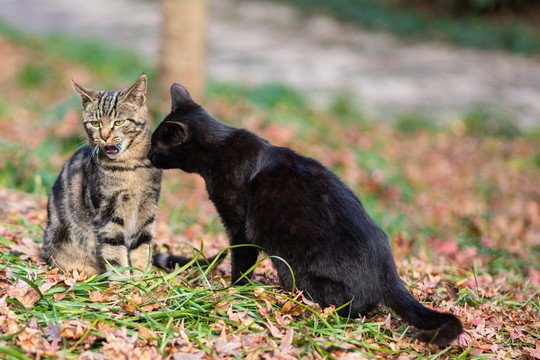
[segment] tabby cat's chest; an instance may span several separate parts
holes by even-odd
[[[135,231],[137,220],[143,217],[151,217],[155,212],[159,195],[161,184],[162,171],[152,167],[140,167],[132,170],[118,169],[101,169],[98,180],[99,184],[97,188],[100,193],[100,202],[96,210],[103,213],[104,216],[111,216],[122,220],[121,223],[125,226],[127,233],[131,229]]]

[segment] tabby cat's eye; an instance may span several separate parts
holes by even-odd
[[[114,123],[115,126],[120,126],[124,124],[125,122],[125,120],[116,120]]]
[[[94,127],[100,127],[100,122],[98,121],[91,121],[90,124]]]

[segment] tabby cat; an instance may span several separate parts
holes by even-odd
[[[418,302],[406,289],[397,272],[386,234],[369,216],[354,193],[330,171],[317,161],[300,155],[287,148],[274,146],[249,131],[228,126],[212,117],[199,105],[193,101],[186,88],[174,83],[171,89],[172,110],[153,133],[149,158],[156,167],[165,169],[178,168],[190,173],[198,173],[204,178],[209,196],[216,208],[225,227],[231,245],[251,244],[257,246],[243,246],[232,248],[232,283],[246,284],[249,269],[256,263],[260,248],[271,255],[281,283],[287,290],[296,287],[307,292],[312,299],[324,307],[332,304],[340,308],[339,314],[345,316],[363,315],[379,304],[387,305],[413,325],[424,330],[416,335],[422,341],[445,345],[455,340],[462,331],[461,322],[456,316],[428,309]]]
[[[143,74],[132,86],[126,89],[113,91],[99,91],[86,88],[74,82],[73,89],[80,94],[82,101],[82,120],[90,144],[75,152],[63,167],[51,191],[48,202],[48,218],[43,243],[43,257],[51,265],[69,271],[76,269],[92,275],[97,275],[118,267],[134,267],[143,271],[148,268],[151,257],[151,243],[157,205],[161,187],[162,171],[152,166],[147,156],[150,146],[151,132],[146,104],[147,77]],[[157,253],[154,257],[154,263],[164,269],[176,264],[185,265],[190,259]],[[113,273],[110,278],[117,278],[119,273]],[[126,270],[122,275],[129,275]]]

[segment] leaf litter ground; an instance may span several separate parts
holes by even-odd
[[[275,143],[292,146],[301,152],[319,155],[325,164],[339,172],[360,196],[367,194],[366,208],[372,207],[377,220],[390,234],[399,271],[414,295],[429,307],[455,313],[463,321],[466,332],[454,346],[443,349],[418,344],[412,337],[413,330],[383,308],[360,320],[340,318],[330,309],[321,309],[301,293],[290,294],[276,288],[277,278],[269,260],[263,260],[254,271],[255,284],[241,288],[229,287],[230,276],[228,259],[211,271],[196,269],[181,269],[170,275],[154,269],[146,276],[110,284],[101,277],[88,278],[85,274],[61,272],[47,268],[40,260],[40,242],[46,218],[44,198],[6,190],[0,192],[2,205],[0,295],[0,341],[4,352],[33,357],[136,358],[361,358],[472,357],[477,356],[538,358],[540,349],[539,296],[540,273],[537,264],[540,235],[540,195],[538,167],[523,165],[538,147],[522,139],[507,140],[472,138],[452,133],[404,135],[384,126],[361,131],[348,129],[339,149],[320,143],[314,145],[298,140],[296,126],[290,126],[276,134],[272,126],[261,125],[257,132]],[[165,183],[183,184],[182,189],[165,186],[155,241],[156,250],[192,255],[202,246],[204,255],[213,255],[225,248],[227,242],[214,209],[206,196],[201,178],[170,171]],[[382,166],[372,165],[361,156],[372,153],[387,162]],[[187,224],[182,221],[185,212],[192,218]],[[173,223],[169,220],[173,213],[179,214]]]

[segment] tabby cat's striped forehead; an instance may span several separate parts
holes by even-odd
[[[95,113],[97,118],[101,118],[108,117],[115,118],[117,110],[117,105],[119,104],[119,100],[123,94],[123,90],[116,90],[114,91],[100,91],[98,97],[95,102]]]
[[[74,89],[81,97],[83,110],[82,115],[82,119],[85,124],[95,121],[102,121],[100,127],[106,124],[107,128],[112,128],[112,124],[118,120],[130,120],[137,124],[146,125],[148,116],[147,109],[145,104],[146,96],[146,77],[143,73],[139,78],[131,87],[120,90],[106,90],[102,91],[96,90],[82,86],[73,81],[71,82]]]

